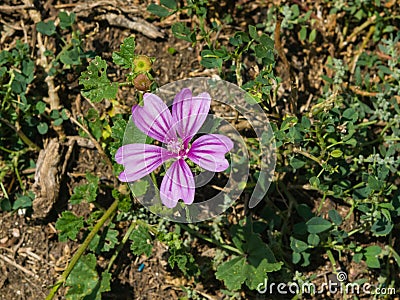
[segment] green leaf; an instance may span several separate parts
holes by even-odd
[[[269,53],[270,50],[269,50],[265,47],[262,45],[256,45],[255,48],[254,47],[256,57],[261,58],[263,58],[268,57]]]
[[[28,196],[24,195],[19,197],[18,197],[16,201],[13,204],[12,209],[15,210],[22,208],[25,208],[32,207],[32,199]]]
[[[306,163],[306,162],[295,157],[292,157],[290,160],[290,164],[294,169],[298,169],[303,167]]]
[[[51,21],[45,22],[41,21],[36,24],[36,30],[41,33],[45,35],[46,35],[50,36],[56,32],[56,28],[54,22],[55,21]]]
[[[318,177],[314,176],[309,179],[309,183],[310,183],[312,187],[317,188],[319,187],[320,183],[320,181]]]
[[[53,124],[56,126],[60,126],[63,122],[64,120],[61,118],[57,118],[59,119],[54,120]]]
[[[382,251],[382,248],[381,247],[376,245],[371,245],[373,246],[369,246],[364,249],[365,253],[365,255],[375,256],[379,255]]]
[[[145,254],[148,256],[150,256],[152,249],[153,245],[148,242],[152,240],[151,239],[150,235],[147,229],[148,228],[142,227],[144,226],[139,226],[138,228],[133,231],[129,237],[129,238],[132,242],[131,246],[130,248],[135,255],[140,255]]]
[[[375,178],[377,177],[370,175],[368,177],[368,186],[373,190],[377,191],[381,190],[384,184],[385,183],[379,180]]]
[[[82,95],[88,98],[93,102],[99,102],[104,99],[115,99],[118,89],[118,83],[111,83],[107,76],[106,69],[107,71],[107,63],[98,56],[96,57],[89,65],[86,71],[82,73],[79,79],[79,83],[83,85]]]
[[[148,181],[144,181],[145,180],[141,181],[136,181],[130,184],[130,187],[132,192],[135,197],[139,197],[144,195],[146,192],[149,185]]]
[[[290,246],[293,251],[299,253],[304,251],[308,249],[308,244],[302,241],[292,237],[290,237]]]
[[[60,231],[59,238],[59,242],[63,242],[67,241],[68,238],[74,241],[76,237],[79,232],[83,227],[84,223],[83,222],[83,217],[79,217],[75,216],[72,212],[68,211],[64,211],[58,219],[55,225],[55,228]]]
[[[307,28],[306,26],[302,26],[300,31],[299,34],[301,40],[304,41],[306,39],[307,35]]]
[[[309,234],[307,240],[307,242],[308,244],[316,247],[320,242],[320,237],[316,234]]]
[[[299,204],[296,208],[297,213],[306,220],[307,220],[313,217],[314,215],[311,209],[308,205],[304,204]]]
[[[366,260],[365,260],[369,268],[380,268],[380,263],[378,257],[379,253],[380,255],[382,251],[382,248],[378,246],[374,245],[372,246],[370,246],[364,249],[364,256]]]
[[[248,26],[249,32],[249,34],[251,38],[257,41],[258,39],[259,41],[259,37],[257,32],[257,28],[255,26],[251,25]]]
[[[71,49],[62,51],[60,55],[60,60],[63,64],[68,65],[80,65],[81,63],[80,54],[78,49],[77,48],[73,48]]]
[[[331,156],[335,158],[340,158],[343,154],[343,152],[339,149],[335,149],[337,150],[333,150],[331,153]]]
[[[0,66],[2,66],[2,65],[13,61],[13,57],[11,53],[9,51],[3,50],[1,51],[0,52]]]
[[[22,74],[24,74],[25,75],[27,79],[27,83],[30,83],[33,79],[33,75],[35,66],[33,61],[31,60],[24,60],[22,63]]]
[[[251,265],[247,265],[246,268],[246,285],[252,290],[256,290],[260,283],[264,283],[265,279],[269,279],[267,273],[275,272],[280,270],[282,266],[283,262],[274,263],[270,263],[266,260],[268,259],[263,259],[257,267],[255,267]]]
[[[310,119],[305,116],[302,116],[301,123],[302,127],[305,129],[310,129],[311,125],[311,123]]]
[[[70,274],[67,278],[66,282],[66,286],[70,287],[66,295],[65,295],[67,300],[81,300],[86,296],[92,294],[98,283],[99,279],[96,269],[96,258],[94,254],[90,253],[80,258]]]
[[[100,300],[102,299],[101,294],[103,292],[111,291],[110,280],[111,282],[111,274],[106,271],[105,271],[101,274],[101,278],[100,287],[95,299],[96,300]]]
[[[292,261],[294,264],[298,264],[300,261],[302,256],[301,253],[297,252],[293,252],[292,255]]]
[[[284,131],[295,125],[298,121],[297,117],[286,116],[283,121],[281,125],[280,131]]]
[[[172,25],[171,29],[174,36],[178,38],[192,43],[196,41],[196,37],[195,34],[192,33],[191,29],[181,22],[177,22]]]
[[[12,209],[11,203],[9,199],[5,198],[0,198],[0,211],[11,211]]]
[[[263,242],[259,234],[252,233],[248,233],[246,236],[246,242],[244,245],[243,250],[248,254],[247,261],[251,264],[255,266],[259,265],[260,261],[265,258],[269,261],[267,262],[275,263],[276,259],[272,251],[267,244]]]
[[[302,252],[301,254],[303,258],[303,263],[301,265],[302,267],[306,267],[306,266],[310,265],[310,261],[309,259],[311,255],[309,252]]]
[[[393,224],[392,222],[387,219],[387,218],[382,216],[382,217],[375,221],[371,227],[371,232],[372,230],[373,235],[378,236],[385,236],[389,234],[392,230],[394,225]]]
[[[356,263],[360,263],[361,259],[362,261],[363,255],[362,253],[361,253],[355,253],[352,260]]]
[[[102,246],[101,251],[109,251],[115,247],[115,246],[118,242],[118,231],[110,228],[116,226],[113,224],[111,224],[115,226],[109,226],[105,232],[106,232],[105,235],[103,247]],[[103,234],[104,236],[104,231]]]
[[[219,265],[215,274],[217,279],[223,280],[226,287],[230,290],[239,290],[247,278],[246,269],[246,259],[243,257],[236,257],[232,259]]]
[[[114,229],[115,225],[116,224],[111,223],[111,225],[105,228],[103,231],[101,235],[96,235],[89,245],[89,249],[96,252],[97,254],[101,252],[105,252],[109,251],[115,247],[115,246],[118,242],[118,231]]]
[[[171,12],[167,9],[163,7],[153,3],[152,3],[147,7],[147,11],[148,11],[160,17],[165,17],[170,15],[174,12]]]
[[[43,122],[41,122],[37,125],[37,129],[39,133],[43,135],[47,133],[48,131],[48,127],[47,123]]]
[[[124,137],[125,129],[127,125],[127,121],[123,119],[118,119],[114,121],[114,124],[111,129],[111,138],[114,140],[109,144],[110,148],[110,152],[111,156],[115,159],[115,154],[120,146],[121,148]],[[118,164],[117,164],[117,166],[122,166]],[[120,170],[116,170],[118,174],[118,172]]]
[[[316,29],[312,29],[312,30],[309,36],[309,43],[311,43],[315,40],[317,32]]]
[[[74,188],[74,193],[71,197],[70,199],[70,203],[74,205],[80,203],[84,200],[89,203],[94,201],[96,200],[99,182],[99,178],[87,172],[86,176],[87,182],[89,183],[80,185]]]
[[[358,114],[354,108],[347,108],[343,113],[343,118],[350,121],[354,122],[357,121],[358,117]]]
[[[38,114],[41,114],[45,112],[46,107],[46,103],[41,101],[38,101],[35,106],[36,110],[37,108]]]
[[[76,14],[73,12],[72,11],[69,15],[68,13],[64,11],[60,11],[58,16],[60,20],[60,24],[61,29],[66,29],[69,27],[71,27],[75,20]]]
[[[274,42],[270,37],[265,34],[262,34],[260,38],[260,42],[265,48],[269,50],[273,50],[274,48]]]
[[[380,263],[378,258],[374,256],[365,256],[366,260],[365,258],[366,263],[369,268],[380,268]]]
[[[168,8],[172,9],[176,9],[177,7],[177,5],[176,0],[161,0],[160,3]]]
[[[328,230],[333,225],[328,221],[321,217],[313,217],[307,222],[306,223],[308,232],[311,233],[319,233]]]
[[[207,68],[216,68],[221,69],[222,67],[223,59],[219,57],[212,50],[204,50],[202,51],[201,52],[201,65],[202,65]]]
[[[335,210],[333,209],[329,211],[328,214],[329,217],[335,225],[340,226],[342,223],[342,219],[341,215]]]
[[[129,68],[133,70],[134,66],[133,62],[135,57],[135,38],[132,36],[125,39],[124,40],[120,47],[120,51],[118,52],[113,52],[112,56],[114,63],[123,67],[124,68]]]
[[[293,232],[298,235],[303,235],[307,234],[307,224],[306,226],[305,222],[301,222],[294,224],[293,228]]]
[[[100,139],[102,136],[103,129],[104,129],[102,121],[101,122],[99,114],[97,110],[93,108],[90,108],[88,111],[86,117],[85,115],[85,119],[88,121],[88,125],[90,129],[90,131],[97,140],[101,140]]]

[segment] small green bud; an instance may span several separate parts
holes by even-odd
[[[139,73],[148,72],[151,70],[152,66],[152,62],[150,58],[148,56],[144,55],[139,55],[137,56],[136,56],[133,62],[134,66],[134,73]]]

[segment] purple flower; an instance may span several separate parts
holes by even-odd
[[[144,94],[144,106],[135,105],[132,109],[133,120],[137,128],[150,137],[163,143],[163,147],[146,144],[128,144],[119,148],[115,156],[116,161],[124,166],[125,170],[119,175],[119,179],[124,182],[130,182],[135,181],[151,173],[169,159],[175,160],[167,170],[160,187],[160,195],[162,203],[169,208],[174,208],[180,198],[187,204],[192,204],[194,200],[195,184],[193,175],[186,161],[187,158],[204,169],[215,172],[220,172],[228,169],[229,163],[225,158],[225,154],[233,148],[233,142],[226,136],[219,134],[207,134],[198,138],[190,145],[190,141],[197,133],[205,121],[210,108],[211,98],[208,93],[203,93],[193,97],[190,89],[184,88],[175,96],[172,108],[172,115],[165,103],[156,95],[149,93]]]

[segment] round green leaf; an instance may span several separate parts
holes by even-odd
[[[314,246],[318,246],[318,245],[320,241],[320,237],[316,234],[310,234],[309,236],[308,234],[308,238],[307,240],[308,244]]]
[[[315,233],[315,234],[328,230],[332,226],[331,222],[328,221],[321,217],[313,217],[306,223],[307,227],[307,231],[310,233]]]
[[[47,133],[48,131],[48,127],[47,123],[42,122],[38,124],[37,127],[38,132],[43,135]]]
[[[332,150],[331,155],[332,157],[337,158],[341,157],[343,154],[343,152],[341,150],[337,149],[333,151]]]
[[[54,123],[55,126],[59,126],[63,123],[63,119],[61,118],[59,118],[55,120]]]
[[[298,169],[303,167],[306,163],[306,162],[295,157],[292,157],[290,161],[290,165],[295,169]]]

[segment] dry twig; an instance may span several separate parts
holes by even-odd
[[[25,268],[9,258],[9,257],[0,254],[0,259],[18,269],[29,276],[33,277],[38,278],[38,275]]]

